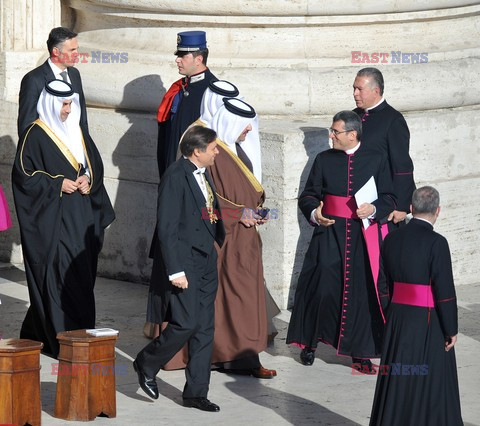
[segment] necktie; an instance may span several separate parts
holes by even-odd
[[[67,73],[67,71],[65,70],[61,72],[60,73],[61,77],[62,76],[63,81],[68,82]]]
[[[253,166],[250,160],[245,152],[241,147],[241,145],[240,143],[236,143],[237,156],[238,156],[240,160],[244,163],[247,168],[253,173]]]

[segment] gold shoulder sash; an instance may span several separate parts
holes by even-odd
[[[39,119],[37,119],[34,123],[41,127],[59,149],[68,161],[77,172],[77,174],[80,170],[80,166],[74,156],[68,148],[58,137],[46,124]],[[85,147],[82,136],[82,141],[85,150]]]
[[[217,138],[216,142],[219,146],[223,148],[225,152],[227,152],[235,162],[237,165],[245,175],[255,190],[260,193],[264,191],[263,187],[253,174],[248,168],[232,150],[224,142]]]
[[[224,142],[217,138],[216,140],[217,144],[221,147],[228,153],[238,166],[245,175],[253,187],[257,192],[265,192],[262,186],[251,171],[246,166],[234,152]],[[198,119],[188,127],[187,130],[196,125],[203,126],[201,127],[206,127],[205,123],[199,119]],[[183,134],[182,137],[183,140]]]

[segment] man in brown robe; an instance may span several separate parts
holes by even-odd
[[[221,216],[226,230],[226,237],[218,258],[218,280],[219,284],[215,304],[215,332],[212,362],[226,371],[250,374],[258,378],[274,378],[277,371],[264,368],[260,362],[258,354],[266,349],[268,336],[266,297],[263,270],[261,240],[256,227],[265,223],[269,217],[262,218],[261,213],[267,212],[261,208],[266,195],[261,184],[261,165],[257,118],[253,107],[238,99],[226,98],[224,103],[209,121],[209,126],[218,132],[217,147],[220,153],[216,158],[217,163],[209,168],[221,208],[217,214]],[[185,368],[187,359],[187,352],[184,347],[164,368],[169,369]],[[194,124],[206,125],[202,120],[197,120]]]
[[[218,130],[219,163],[209,169],[216,188],[226,232],[225,244],[219,253],[218,268],[220,285],[217,293],[214,348],[212,362],[221,363],[224,370],[235,371],[242,370],[258,378],[271,378],[276,376],[276,371],[262,367],[258,354],[267,348],[267,315],[263,269],[261,240],[256,227],[265,223],[269,219],[262,216],[265,193],[260,183],[261,175],[260,147],[256,114],[252,107],[239,99],[226,99],[210,122],[210,128]]]

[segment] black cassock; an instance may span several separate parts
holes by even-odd
[[[172,104],[170,116],[166,121],[159,123],[158,134],[157,157],[160,179],[168,167],[176,161],[179,142],[183,134],[190,125],[200,117],[200,111],[203,95],[211,80],[218,80],[208,69],[206,71],[191,77],[181,79],[184,90],[180,90],[175,97]]]
[[[457,306],[448,243],[444,237],[433,231],[433,227],[430,223],[414,218],[404,227],[389,234],[385,239],[381,252],[381,268],[385,273],[380,275],[388,283],[389,294],[394,296],[387,310],[387,323],[381,361],[381,367],[378,375],[370,425],[406,426],[410,425],[453,426],[462,425],[455,354],[454,347],[448,353],[444,350],[445,336],[454,336],[458,333],[457,316]],[[432,308],[395,302],[396,291],[394,282],[406,285],[431,286],[435,306]]]
[[[287,337],[287,343],[297,344],[302,347],[316,348],[318,339],[337,348],[337,354],[365,358],[379,356],[384,325],[370,266],[360,220],[329,216],[336,221],[331,227],[316,226],[307,252],[297,286],[292,314]],[[328,194],[343,197],[352,196],[373,176],[377,185],[378,198],[375,202],[377,217],[384,217],[395,208],[390,172],[386,156],[376,151],[372,151],[363,145],[353,154],[348,156],[345,152],[332,149],[321,153],[316,157],[304,190],[298,199],[299,206],[308,221],[311,213]],[[378,233],[378,242],[382,236]]]
[[[412,194],[415,189],[415,185],[413,177],[413,163],[409,154],[409,145],[410,133],[406,122],[402,114],[384,101],[381,104],[365,113],[365,111],[359,108],[354,110],[362,119],[362,142],[369,148],[385,153],[388,157],[395,195],[397,203],[396,210],[409,212]]]
[[[58,345],[56,334],[62,331],[95,327],[95,311],[94,288],[98,256],[102,246],[104,230],[114,219],[115,215],[103,183],[103,164],[97,149],[88,134],[84,135],[84,140],[91,178],[90,194],[82,195],[77,191],[72,194],[62,193],[62,185],[64,177],[74,181],[84,172],[83,167],[79,167],[69,151],[61,150],[43,129],[38,119],[26,132],[19,143],[12,173],[12,182],[15,205],[20,227],[22,247],[31,304],[21,329],[20,337],[44,342],[44,352],[54,357],[58,356]]]

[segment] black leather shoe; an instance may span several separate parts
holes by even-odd
[[[157,384],[155,378],[148,378],[145,374],[140,368],[136,360],[132,362],[134,369],[138,376],[139,385],[146,394],[150,397],[157,400],[159,396]]]
[[[196,408],[203,411],[214,412],[219,412],[221,408],[217,405],[209,401],[207,398],[203,397],[198,397],[196,398],[184,398],[183,400],[183,404],[185,407],[189,407]]]
[[[352,367],[361,373],[371,375],[373,375],[377,373],[377,371],[370,360],[368,359],[363,359],[352,357]]]
[[[301,352],[300,357],[302,364],[309,366],[313,364],[315,359],[315,351],[311,349],[307,348],[303,348]]]

